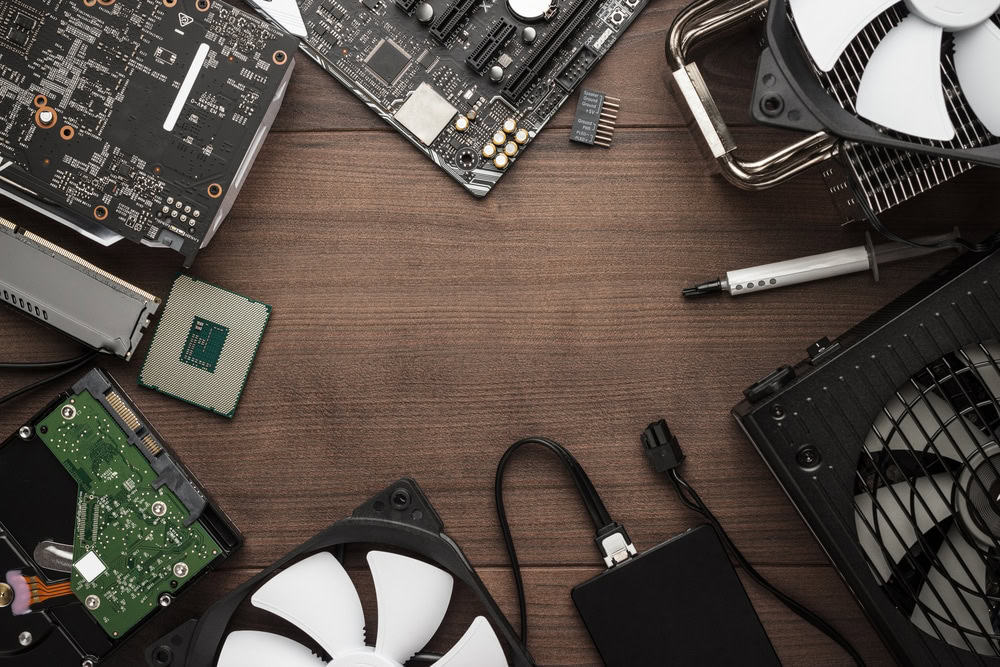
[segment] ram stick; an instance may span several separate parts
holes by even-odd
[[[129,360],[135,350],[148,324],[160,305],[160,299],[99,268],[52,243],[0,217],[0,301],[42,323],[52,326],[87,346]]]

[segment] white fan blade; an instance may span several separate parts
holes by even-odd
[[[458,643],[440,659],[434,663],[431,667],[508,667],[506,656],[497,636],[490,624],[484,617],[479,616],[474,621]]]
[[[977,594],[972,591],[986,591],[986,566],[985,557],[963,537],[961,530],[956,525],[949,532],[946,540],[937,553],[944,572],[937,565],[933,565],[917,598],[936,616],[927,614],[918,604],[911,616],[913,623],[934,637],[942,636],[949,644],[965,648],[966,644],[959,630],[952,626],[957,623],[961,628],[974,632],[993,634],[989,610],[981,594]],[[995,652],[987,640],[972,634],[964,635],[978,652],[991,655]],[[970,591],[961,590],[956,586],[966,586]],[[972,576],[966,573],[966,566]]]
[[[873,122],[899,132],[932,140],[947,141],[955,139],[956,131],[948,112],[941,75],[941,53],[943,29],[926,21],[914,14],[905,19],[887,34],[875,50],[862,76],[856,106],[859,115]],[[834,8],[840,3],[830,3]]]
[[[227,637],[217,663],[215,667],[312,667],[322,667],[328,663],[313,654],[308,648],[295,641],[279,635],[255,631],[235,631]]]
[[[891,450],[907,451],[911,448],[917,452],[924,452],[962,462],[989,441],[988,437],[968,420],[957,415],[955,408],[933,391],[922,394],[909,384],[899,392],[909,409],[895,396],[887,406],[888,414],[880,413],[866,442],[866,449],[873,454],[882,449],[885,439]]]
[[[300,628],[316,641],[334,658],[343,653],[364,647],[364,614],[356,588],[341,564],[333,555],[327,552],[321,552],[293,565],[271,579],[255,592],[251,599],[252,605],[281,617]]]
[[[992,21],[988,20],[978,26],[955,34],[955,64],[961,87],[975,114],[994,136],[1000,136],[1000,29]]]
[[[252,4],[291,34],[304,39],[309,36],[296,0],[249,0]]]
[[[833,69],[840,57],[851,42],[867,25],[895,4],[897,0],[790,0],[791,11],[801,38],[816,65],[823,71],[828,72]]]
[[[408,557],[385,552],[371,551],[367,557],[376,590],[378,617],[378,632],[375,650],[376,654],[403,664],[427,644],[437,631],[449,607],[453,586],[453,577],[444,570]]]
[[[918,536],[926,532],[933,526],[953,514],[951,498],[955,482],[951,473],[941,473],[930,477],[917,478],[911,491],[910,481],[904,481],[879,489],[875,494],[875,504],[881,509],[875,509],[871,494],[863,493],[855,497],[857,534],[861,545],[882,582],[888,581],[893,571],[893,567],[917,541]],[[913,496],[923,498],[923,503]]]

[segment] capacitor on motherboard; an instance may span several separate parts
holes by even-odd
[[[415,18],[421,23],[426,24],[431,22],[434,16],[434,10],[433,6],[426,2],[421,2],[415,7],[414,14]]]
[[[484,145],[482,152],[483,157],[487,159],[492,159],[497,153],[497,149],[495,145],[491,143]]]
[[[464,115],[460,115],[456,120],[454,126],[456,131],[461,132],[466,131],[469,127],[470,122],[468,117]]]
[[[496,155],[494,159],[494,166],[498,169],[505,169],[509,164],[509,159],[507,155],[502,153]]]
[[[529,44],[535,41],[537,36],[537,32],[535,28],[528,26],[523,29],[522,34],[522,39],[524,43]]]
[[[493,135],[492,140],[493,144],[497,146],[502,146],[506,143],[507,139],[506,134],[502,131],[499,130]]]
[[[517,121],[513,118],[507,118],[504,122],[502,126],[503,131],[508,134],[514,133],[517,129]]]
[[[498,65],[495,65],[490,68],[489,72],[489,76],[490,80],[494,82],[498,82],[502,80],[504,75],[504,69]]]
[[[514,140],[517,144],[521,145],[526,144],[529,138],[529,132],[524,128],[520,128],[514,135]]]
[[[514,141],[510,141],[505,144],[504,148],[504,152],[507,156],[512,157],[516,155],[519,149],[518,145]]]

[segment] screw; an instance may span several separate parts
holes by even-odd
[[[64,419],[71,420],[76,416],[77,412],[76,408],[72,405],[67,404],[61,408],[61,414]]]
[[[18,432],[20,437],[24,440],[28,440],[31,436],[33,431],[30,426],[25,425],[20,428]]]
[[[171,595],[167,593],[164,593],[159,596],[158,600],[160,607],[169,607],[172,603],[173,599]]]
[[[175,576],[179,578],[183,578],[187,576],[189,572],[189,568],[187,564],[183,562],[178,562],[173,567],[173,572]]]
[[[85,659],[81,664],[81,667],[95,667],[95,664],[93,660],[88,658],[89,659]]]
[[[18,636],[18,641],[20,645],[25,646],[29,646],[33,641],[33,637],[31,633],[27,631],[23,631]]]
[[[151,509],[152,513],[157,517],[161,517],[165,515],[167,511],[167,505],[162,501],[157,501],[152,504]]]
[[[99,597],[95,595],[88,595],[85,600],[85,606],[90,610],[96,610],[101,606],[101,601]]]
[[[786,414],[785,410],[783,406],[779,404],[774,404],[771,409],[771,414],[774,419],[779,420],[784,418]]]
[[[814,446],[808,445],[799,450],[796,456],[796,460],[799,466],[805,469],[811,469],[817,467],[821,461],[821,457],[819,452]]]

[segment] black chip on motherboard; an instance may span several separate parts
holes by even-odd
[[[12,43],[18,46],[22,47],[26,46],[29,39],[28,34],[17,28],[11,28],[8,34],[7,39]]]
[[[22,13],[18,13],[14,21],[14,25],[25,30],[32,30],[36,27],[36,23],[34,19]]]
[[[389,84],[396,80],[410,62],[410,56],[389,40],[382,40],[369,55],[366,61],[368,67],[384,81]]]

